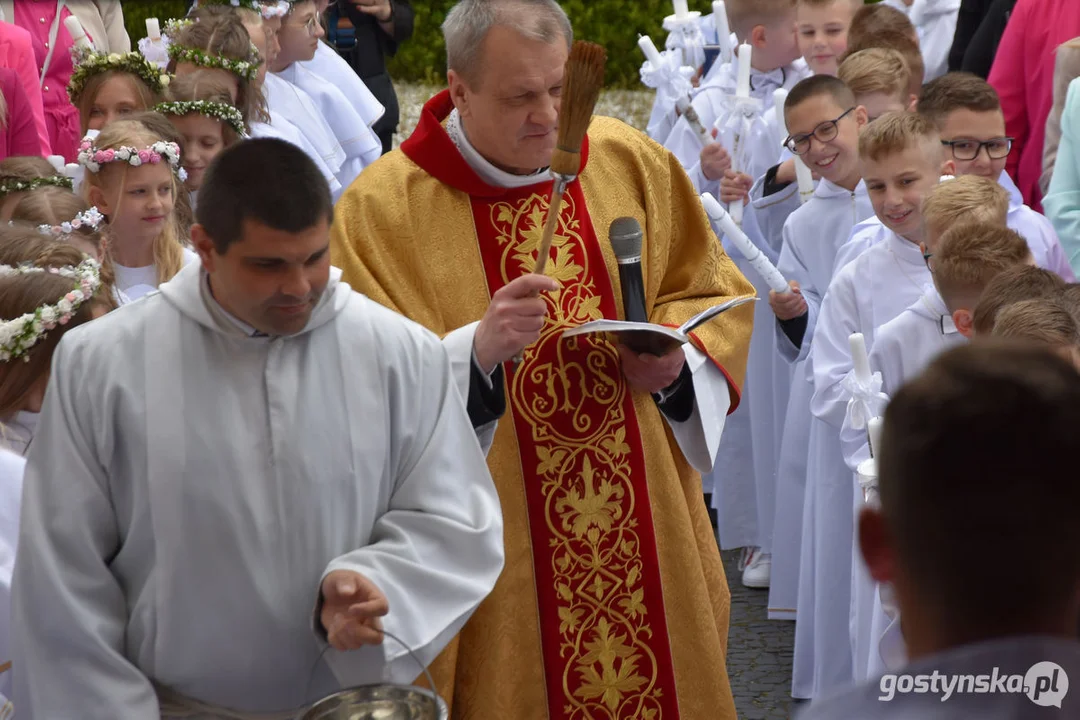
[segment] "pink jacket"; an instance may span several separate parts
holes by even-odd
[[[1041,212],[1040,180],[1046,124],[1053,101],[1053,78],[1056,48],[1063,43],[1080,35],[1080,2],[1076,0],[1018,0],[1001,41],[988,80],[999,93],[1005,115],[1007,133],[1016,139],[1006,170],[1014,178],[1027,204]]]
[[[8,68],[0,68],[0,88],[6,104],[6,116],[3,129],[0,133],[0,160],[13,156],[38,155],[40,150],[40,139],[30,104],[19,77],[15,71]]]
[[[30,33],[14,24],[0,21],[0,68],[8,68],[15,71],[22,86],[35,129],[39,138],[39,149],[27,154],[46,156],[50,154],[50,139],[45,120],[39,74],[36,65]]]

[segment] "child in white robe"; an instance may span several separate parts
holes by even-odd
[[[861,171],[875,212],[887,231],[886,238],[836,273],[822,302],[810,355],[814,380],[807,479],[799,589],[793,692],[796,697],[816,697],[853,679],[851,636],[851,592],[855,509],[861,505],[861,490],[856,504],[855,482],[842,457],[839,435],[850,394],[845,378],[853,374],[848,337],[860,331],[871,347],[876,329],[896,316],[922,295],[931,279],[918,244],[924,240],[920,208],[926,194],[952,166],[945,161],[937,132],[926,120],[912,113],[891,113],[866,126],[859,139]]]
[[[1020,194],[1004,169],[1013,143],[1006,136],[1005,121],[998,94],[989,83],[977,76],[965,73],[950,73],[924,86],[918,107],[919,112],[935,124],[954,161],[957,175],[977,175],[999,182],[1010,192],[1009,225],[1027,239],[1038,266],[1054,271],[1068,281],[1076,279],[1052,224],[1047,218],[1025,205]]]
[[[312,59],[299,64],[321,78],[332,80],[365,124],[370,128],[385,114],[386,108],[374,95],[345,59],[325,41],[320,41]]]
[[[961,0],[883,0],[882,4],[898,10],[906,15],[916,30],[926,65],[923,82],[929,82],[948,72],[948,57],[953,43]]]
[[[186,247],[186,239],[181,236],[175,211],[177,194],[183,191],[180,150],[177,144],[165,141],[136,120],[118,120],[109,124],[93,141],[84,140],[80,146],[78,160],[86,172],[82,188],[85,199],[107,218],[109,230],[109,254],[115,271],[117,287],[135,301],[178,273],[181,267],[197,259],[195,253]]]

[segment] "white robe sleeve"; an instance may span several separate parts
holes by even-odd
[[[852,371],[853,363],[851,358],[849,338],[852,333],[860,332],[859,311],[854,290],[854,266],[848,266],[835,277],[822,302],[810,354],[814,379],[814,392],[811,404],[811,410],[815,416],[837,429],[842,428],[847,406],[848,396],[842,385],[844,378]]]
[[[785,223],[783,229],[783,241],[777,265],[778,271],[789,281],[794,280],[799,284],[801,292],[807,304],[807,323],[801,344],[798,348],[793,344],[781,327],[779,321],[774,322],[778,351],[782,358],[790,363],[804,360],[809,354],[821,300],[821,293],[812,280],[813,276],[800,250],[800,246],[795,237],[797,231],[792,223]]]
[[[434,335],[397,363],[408,370],[388,379],[394,409],[390,429],[392,490],[387,511],[375,521],[370,544],[330,561],[323,576],[337,570],[351,570],[371,579],[388,598],[390,611],[383,620],[384,628],[404,641],[426,665],[430,664],[459,631],[482,600],[490,593],[503,567],[502,516],[497,492],[459,395],[449,357]],[[394,641],[381,645],[387,662],[386,680],[397,683],[411,683],[421,672],[415,661]],[[331,650],[326,657],[337,678],[344,683],[358,676],[371,659],[363,653],[341,653]],[[316,629],[322,632],[316,616]]]
[[[96,429],[90,412],[94,405],[86,390],[94,385],[80,373],[79,346],[71,333],[62,340],[53,359],[52,373],[35,441],[29,452],[12,597],[14,700],[21,718],[81,718],[87,720],[143,720],[159,717],[158,701],[149,681],[124,655],[128,609],[124,592],[109,567],[120,546],[117,519],[113,510],[109,480],[89,433]]]
[[[471,369],[475,361],[473,346],[475,335],[479,321],[457,328],[443,337],[443,344],[449,355],[454,378],[462,398],[469,398]],[[498,421],[496,420],[476,428],[475,432],[485,455],[489,452],[493,443]]]
[[[688,343],[684,348],[688,366],[692,374],[695,399],[693,414],[684,422],[677,422],[665,417],[686,459],[694,469],[703,474],[712,470],[727,415],[731,405],[730,391],[727,379],[706,355]]]

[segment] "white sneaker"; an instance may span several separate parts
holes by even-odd
[[[745,587],[759,589],[766,589],[770,587],[771,565],[771,554],[763,553],[760,548],[744,548],[743,557],[739,564],[742,574],[742,583]]]

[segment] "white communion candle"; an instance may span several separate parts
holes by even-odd
[[[66,162],[64,156],[58,155],[51,155],[47,157],[48,162],[52,165],[57,172],[63,172],[65,168]]]
[[[870,449],[872,457],[877,458],[879,453],[881,438],[883,423],[883,418],[879,417],[875,417],[869,421],[867,430],[869,437]]]
[[[88,39],[79,20],[75,16],[71,15],[64,20],[65,27],[73,39],[76,46],[80,46],[91,47]]]
[[[797,156],[794,159],[794,166],[801,202],[806,203],[814,194],[813,176],[809,168],[801,158]],[[786,124],[784,110],[788,94],[786,89],[781,88],[774,91],[774,103],[779,132],[784,142],[790,134]]]
[[[871,375],[867,352],[866,348],[865,339],[862,333],[853,333],[849,338],[849,342],[855,376],[860,385],[867,386],[871,380]]]
[[[704,193],[701,197],[703,205],[708,216],[719,225],[723,233],[762,277],[773,291],[780,293],[788,292],[790,288],[787,282],[766,256],[757,248],[736,223],[732,217],[710,193]]]
[[[720,48],[721,63],[730,61],[732,50],[730,37],[731,33],[726,10],[726,3],[722,0],[716,0],[712,5],[714,20],[718,34],[718,44]]]
[[[738,55],[738,74],[736,96],[740,98],[750,98],[750,80],[752,57],[752,47],[748,44],[743,44],[739,46]]]
[[[678,20],[684,20],[689,16],[688,0],[673,0],[673,4],[675,15]]]
[[[160,40],[161,38],[160,26],[158,18],[147,18],[146,21],[147,36],[153,41]]]
[[[662,57],[651,38],[645,35],[639,37],[638,42],[639,47],[642,51],[647,59],[652,65],[654,70],[659,69],[662,63]]]

